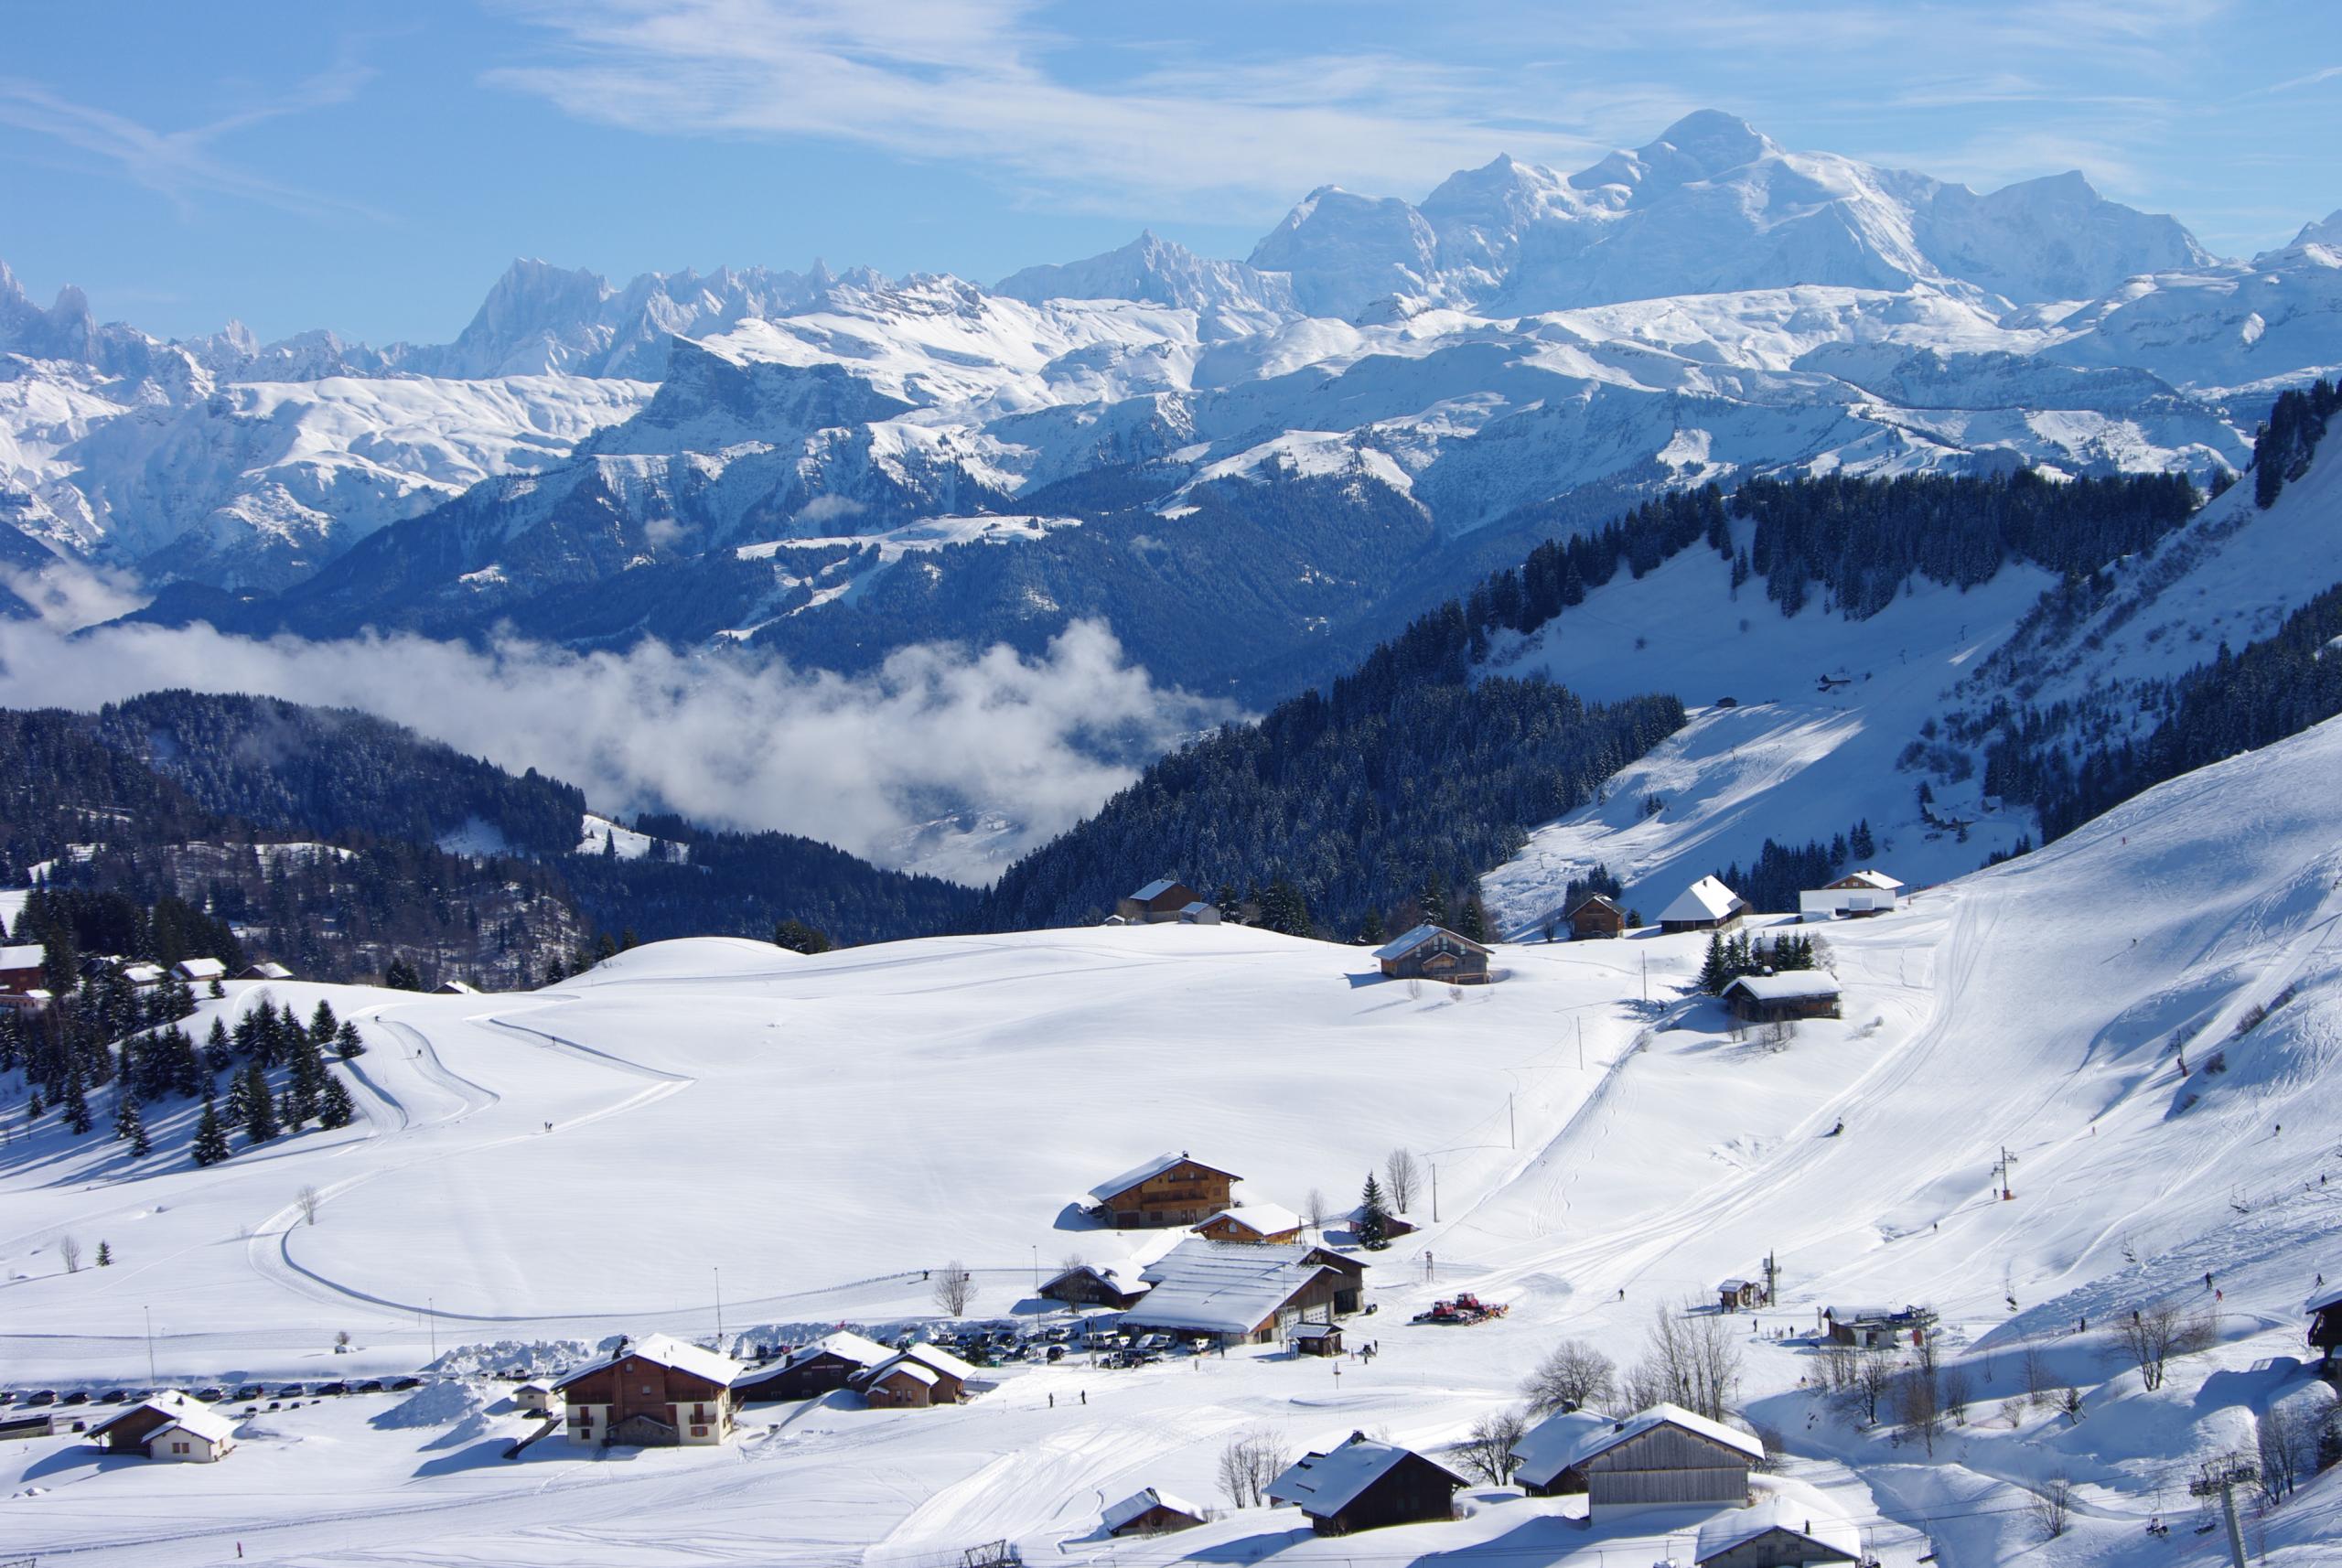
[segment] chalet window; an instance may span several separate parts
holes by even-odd
[[[703,1424],[695,1424],[691,1427],[691,1434],[694,1436],[706,1436],[708,1428]]]
[[[693,1420],[699,1423],[705,1423],[710,1419],[706,1405],[703,1403],[695,1406]]]
[[[188,1452],[188,1444],[184,1442],[173,1442],[173,1452],[182,1454]]]

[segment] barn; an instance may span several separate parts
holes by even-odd
[[[1650,1508],[1742,1507],[1747,1502],[1749,1472],[1764,1456],[1756,1438],[1671,1403],[1660,1403],[1629,1418],[1613,1419],[1583,1410],[1552,1416],[1531,1430],[1511,1451],[1520,1463],[1515,1477],[1531,1496],[1587,1495],[1592,1516]]]
[[[1348,1440],[1328,1453],[1310,1453],[1282,1472],[1263,1493],[1272,1501],[1295,1504],[1311,1520],[1316,1535],[1346,1535],[1365,1530],[1453,1518],[1455,1491],[1466,1484],[1464,1478],[1411,1450],[1367,1439],[1362,1433],[1354,1433]]]
[[[1179,909],[1176,918],[1179,923],[1196,925],[1215,926],[1221,923],[1222,918],[1219,909],[1210,902],[1199,899],[1189,903]]]
[[[554,1387],[567,1405],[569,1440],[581,1444],[650,1446],[720,1444],[732,1431],[734,1399],[731,1386],[741,1369],[729,1357],[662,1335],[653,1335],[631,1345],[621,1338],[614,1353],[563,1377]]]
[[[1819,889],[1803,890],[1799,896],[1800,919],[1810,921],[1845,918],[1863,918],[1890,912],[1900,908],[1905,884],[1876,870],[1865,869],[1853,872]]]
[[[1124,1310],[1138,1301],[1151,1286],[1117,1267],[1074,1262],[1042,1285],[1039,1295],[1074,1306],[1101,1306]]]
[[[1116,1228],[1193,1226],[1232,1206],[1232,1187],[1241,1177],[1198,1161],[1184,1152],[1161,1154],[1090,1189],[1088,1196],[1097,1211]]]
[[[1198,1233],[1212,1240],[1233,1243],[1267,1244],[1296,1242],[1301,1239],[1302,1220],[1295,1212],[1275,1204],[1253,1204],[1220,1210],[1195,1228]]]
[[[1611,897],[1595,893],[1585,898],[1568,911],[1566,916],[1574,940],[1614,939],[1621,936],[1628,928],[1627,911]]]
[[[1714,876],[1709,875],[1692,884],[1660,913],[1660,923],[1662,933],[1674,934],[1685,932],[1728,929],[1736,925],[1748,908],[1743,899]]]
[[[1842,994],[1836,980],[1824,971],[1808,970],[1738,976],[1727,984],[1720,996],[1735,1016],[1744,1022],[1773,1023],[1789,1020],[1841,1016]]]
[[[238,973],[238,978],[245,980],[270,981],[280,981],[293,979],[293,972],[280,962],[263,961],[249,965]]]
[[[227,972],[225,964],[218,959],[206,957],[182,960],[173,966],[173,972],[181,980],[190,984],[202,984],[225,979]]]
[[[1209,1510],[1151,1486],[1104,1509],[1101,1525],[1108,1536],[1120,1537],[1162,1534],[1195,1527],[1208,1521]]]
[[[1198,892],[1174,877],[1165,877],[1150,882],[1117,900],[1116,914],[1128,924],[1169,923],[1181,919],[1183,910],[1200,900]]]
[[[1353,1255],[1306,1242],[1228,1245],[1196,1237],[1183,1241],[1143,1270],[1138,1278],[1150,1287],[1194,1260],[1228,1259],[1256,1266],[1268,1262],[1327,1269],[1334,1274],[1333,1312],[1337,1317],[1357,1314],[1364,1305],[1363,1279],[1368,1264]]]
[[[1864,1556],[1860,1530],[1816,1495],[1809,1495],[1769,1494],[1750,1507],[1722,1513],[1703,1523],[1698,1534],[1694,1558],[1696,1568],[1823,1568],[1829,1564],[1862,1563]]]
[[[1279,1254],[1300,1250],[1197,1241],[1183,1244],[1150,1265],[1144,1275],[1154,1287],[1122,1316],[1124,1328],[1209,1337],[1224,1345],[1280,1342],[1305,1320],[1332,1321],[1344,1275],[1334,1268]]]
[[[42,944],[0,945],[0,993],[20,996],[47,986],[44,969],[46,950]]]
[[[1420,978],[1461,984],[1485,983],[1491,978],[1489,970],[1490,948],[1436,925],[1423,924],[1414,928],[1376,950],[1373,955],[1385,977],[1400,979]]]
[[[134,1453],[155,1460],[188,1463],[214,1463],[235,1447],[233,1422],[183,1393],[165,1392],[134,1405],[91,1429],[88,1437],[114,1454]]]
[[[790,1351],[777,1364],[743,1372],[731,1384],[737,1403],[744,1404],[816,1397],[846,1387],[854,1376],[889,1359],[897,1353],[888,1347],[850,1331],[840,1330]]]
[[[976,1369],[971,1364],[932,1344],[919,1343],[854,1376],[854,1382],[873,1408],[919,1408],[963,1402]]]

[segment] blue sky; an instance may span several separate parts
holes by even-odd
[[[1106,250],[1147,225],[1209,253],[1238,256],[1296,199],[1322,182],[1419,199],[1445,173],[1502,152],[1573,169],[1703,106],[1738,112],[1786,145],[1834,151],[1990,187],[2079,166],[2109,195],[2181,218],[2217,252],[2250,254],[2342,205],[2342,7],[2309,0],[1979,0],[1966,4],[1384,4],[1380,0],[1188,0],[1177,6],[964,0],[488,0],[485,4],[248,0],[218,5],[8,5],[0,73],[0,255],[41,301],[68,281],[85,286],[99,315],[182,336],[241,317],[265,338],[319,325],[372,341],[451,338],[513,255],[537,255],[622,278],[650,268],[865,263],[993,279],[1020,265]]]

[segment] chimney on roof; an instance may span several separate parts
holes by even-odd
[[[1614,1433],[1621,1433],[1625,1430],[1626,1423],[1622,1420],[1614,1421]]]

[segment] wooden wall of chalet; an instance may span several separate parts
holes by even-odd
[[[1568,916],[1574,940],[1618,938],[1626,929],[1624,911],[1606,905],[1589,902],[1582,904]]]
[[[1815,1541],[1795,1532],[1777,1528],[1702,1561],[1701,1568],[1793,1568],[1855,1562],[1855,1558],[1821,1541]]]
[[[1402,979],[1417,978],[1463,984],[1487,983],[1489,972],[1488,954],[1457,950],[1444,945],[1439,938],[1432,938],[1396,958],[1381,961],[1381,969],[1386,977]]]
[[[1102,1277],[1087,1270],[1074,1273],[1049,1283],[1041,1293],[1044,1296],[1072,1305],[1101,1305],[1120,1309],[1126,1308],[1138,1300],[1144,1293],[1128,1294],[1118,1290]]]
[[[734,1385],[734,1392],[740,1402],[759,1402],[816,1397],[845,1387],[850,1377],[861,1369],[861,1364],[826,1350],[795,1364],[748,1376]]]
[[[1194,1226],[1232,1204],[1232,1176],[1191,1161],[1184,1161],[1103,1201],[1118,1228]]]
[[[1195,1527],[1204,1521],[1189,1514],[1158,1504],[1113,1529],[1110,1533],[1116,1537],[1160,1534]]]
[[[1601,1454],[1583,1466],[1591,1506],[1696,1506],[1739,1507],[1746,1504],[1751,1460],[1742,1452],[1673,1426],[1660,1425]]]
[[[1810,1018],[1834,1018],[1841,1015],[1841,1001],[1838,996],[1803,997],[1761,1000],[1744,989],[1732,993],[1729,998],[1733,1014],[1742,1021],[1765,1023]]]
[[[697,1375],[637,1357],[628,1357],[613,1365],[586,1373],[567,1385],[563,1393],[568,1405],[608,1405],[607,1429],[616,1438],[622,1425],[636,1416],[647,1416],[664,1425],[679,1415],[683,1423],[718,1423],[728,1391],[725,1386]],[[693,1413],[704,1408],[704,1418]],[[681,1408],[671,1413],[670,1405]]]
[[[1456,1479],[1433,1463],[1411,1453],[1336,1514],[1313,1517],[1313,1528],[1318,1535],[1346,1535],[1361,1530],[1408,1523],[1447,1520],[1453,1516]]]

